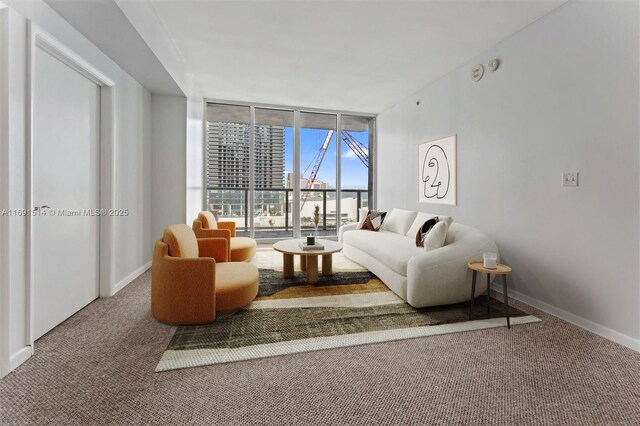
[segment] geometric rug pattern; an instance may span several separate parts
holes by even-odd
[[[282,254],[269,250],[260,250],[252,262],[260,269],[260,289],[257,299],[242,310],[218,316],[214,324],[179,326],[156,368],[157,372],[229,362],[365,344],[498,327],[506,327],[503,303],[492,298],[488,314],[486,296],[480,296],[476,302],[472,321],[468,321],[469,303],[415,309],[406,303],[387,288],[377,277],[338,253],[334,254],[334,275],[320,276],[319,282],[309,286],[302,272],[296,271],[294,278],[284,278],[282,274]],[[533,323],[541,320],[511,307],[511,325]]]

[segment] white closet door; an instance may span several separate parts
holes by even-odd
[[[84,214],[84,209],[97,209],[99,205],[99,144],[100,122],[100,90],[98,85],[40,48],[37,48],[35,57],[33,167],[33,206],[50,206],[42,210],[48,214],[34,217],[32,221],[34,306],[34,339],[39,338],[99,296],[99,217]]]

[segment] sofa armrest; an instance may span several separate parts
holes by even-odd
[[[197,238],[224,238],[228,240],[230,239],[231,235],[230,231],[227,229],[200,229],[195,232]]]
[[[180,258],[168,256],[167,245],[158,241],[154,255],[152,270],[152,286],[151,309],[154,317],[163,322],[171,324],[199,324],[215,321],[215,260],[211,258]]]
[[[467,265],[470,260],[482,260],[482,253],[486,251],[499,252],[496,244],[487,236],[480,232],[475,232],[460,240],[434,250],[417,255],[409,260],[407,271],[407,302],[414,307],[420,307],[433,306],[459,302],[461,300],[469,299],[471,288],[471,273]],[[479,278],[476,287],[476,296],[486,291],[486,280],[484,276]]]
[[[358,223],[350,223],[352,224],[343,225],[340,227],[338,236],[338,240],[341,244],[343,241],[343,236],[344,232],[345,232],[358,229]]]
[[[227,238],[198,238],[199,258],[213,258],[217,262],[229,262],[229,243]]]
[[[230,236],[232,237],[236,237],[236,223],[231,221],[224,221],[222,222],[221,221],[217,222],[218,229],[225,229],[230,231]]]

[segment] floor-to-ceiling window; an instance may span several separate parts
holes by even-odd
[[[219,103],[207,103],[207,130],[205,174],[207,182],[206,203],[208,207],[219,211],[222,220],[235,220],[239,235],[278,239],[309,234],[316,229],[314,218],[317,209],[318,232],[325,237],[335,236],[341,225],[358,220],[359,208],[370,206],[374,189],[372,148],[375,142],[375,120],[374,116],[271,106],[236,105]]]
[[[341,209],[340,213],[342,225],[360,220],[359,207],[369,207],[370,201],[373,197],[373,168],[371,164],[373,159],[371,154],[375,132],[375,119],[371,117],[342,114],[341,119],[341,186]]]
[[[236,222],[237,230],[239,235],[250,235],[250,229],[249,199],[250,159],[250,107],[244,106],[209,104],[207,108],[207,138],[205,158],[205,169],[207,189],[206,194],[208,207],[217,210],[219,215],[223,220]]]
[[[254,195],[253,215],[254,232],[255,238],[287,237],[293,237],[292,206],[293,190],[287,187],[285,174],[287,167],[293,167],[285,162],[292,157],[292,148],[290,143],[293,139],[294,117],[294,111],[263,108],[255,108],[255,123],[253,187]]]
[[[322,235],[336,235],[336,208],[337,204],[336,191],[336,151],[336,136],[337,116],[333,114],[306,112],[300,112],[300,133],[300,224],[302,235],[315,231],[317,222],[318,233]]]

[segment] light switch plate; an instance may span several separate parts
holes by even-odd
[[[563,176],[562,185],[564,187],[577,187],[578,185],[578,172],[563,172]]]

